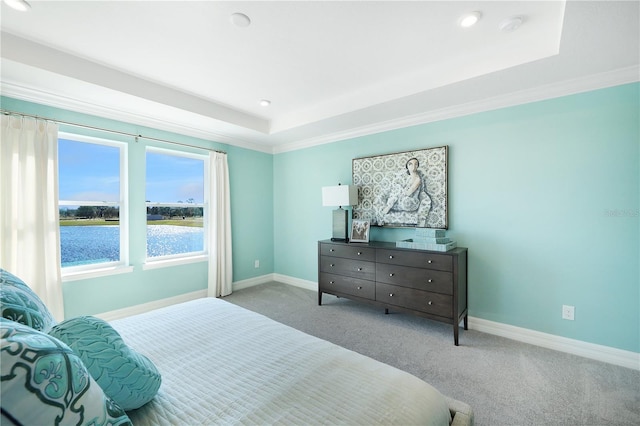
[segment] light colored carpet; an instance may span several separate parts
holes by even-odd
[[[402,313],[383,314],[385,310],[324,294],[322,307],[317,305],[317,292],[273,282],[237,291],[224,300],[262,314],[287,325],[404,370],[430,383],[444,394],[472,405],[477,426],[556,425],[579,426],[640,425],[640,372],[471,330],[460,330],[460,347],[453,344],[452,326]]]

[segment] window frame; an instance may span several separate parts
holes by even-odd
[[[203,210],[203,250],[199,251],[166,255],[160,256],[148,257],[147,227],[149,225],[145,219],[145,252],[143,266],[143,270],[201,262],[209,261],[209,227],[208,218],[210,190],[210,183],[209,156],[206,154],[191,152],[153,146],[145,146],[145,213],[146,215],[149,207],[185,207],[185,204],[191,207],[201,207]],[[146,159],[149,152],[157,154],[195,159],[203,161],[203,203],[192,203],[150,202],[146,201],[147,169],[148,165]]]
[[[60,262],[62,281],[70,281],[121,273],[131,272],[134,268],[130,265],[129,238],[129,201],[128,149],[128,143],[109,139],[90,136],[67,132],[58,132],[58,144],[61,139],[82,143],[86,143],[117,148],[119,152],[119,201],[108,202],[104,201],[70,200],[62,200],[58,193],[58,209],[63,206],[78,206],[82,205],[97,206],[117,206],[119,211],[119,247],[120,259],[116,261],[104,262],[72,266],[63,266]],[[58,161],[58,171],[60,166]]]

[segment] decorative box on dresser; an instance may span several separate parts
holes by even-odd
[[[458,346],[459,324],[463,320],[465,331],[468,327],[467,284],[467,248],[460,247],[444,252],[399,248],[392,242],[347,243],[324,240],[318,242],[318,304],[322,305],[322,294],[327,293],[383,307],[386,314],[391,309],[406,312],[453,325],[454,343]]]

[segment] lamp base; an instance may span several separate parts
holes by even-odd
[[[348,212],[340,207],[333,211],[333,235],[331,239],[333,241],[343,241],[348,242]]]

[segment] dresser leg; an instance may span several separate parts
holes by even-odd
[[[456,322],[456,324],[454,324],[454,342],[455,346],[459,346],[458,339],[459,330],[459,326]]]
[[[464,317],[464,330],[468,330],[468,316],[467,313]]]
[[[385,308],[385,314],[389,314],[389,312],[388,308]]]
[[[318,291],[318,305],[321,306],[322,304],[322,294],[324,294],[320,291]]]

